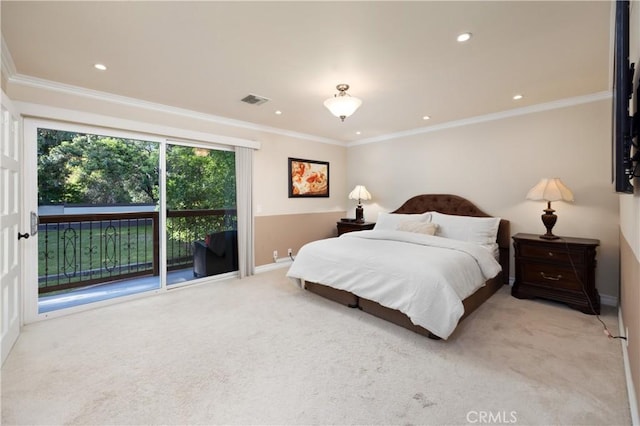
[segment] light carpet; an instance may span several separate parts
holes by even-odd
[[[16,345],[2,368],[2,424],[487,424],[630,425],[620,341],[606,338],[596,318],[551,302],[518,300],[510,296],[508,286],[502,289],[461,324],[448,341],[434,341],[354,309],[350,309],[297,288],[285,277],[286,267],[247,278],[208,283],[25,326]],[[616,310],[604,307],[603,318],[613,333],[617,331]]]

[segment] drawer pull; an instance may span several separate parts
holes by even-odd
[[[549,257],[553,257],[554,256],[553,252],[548,252]]]
[[[563,278],[561,274],[559,274],[555,277],[551,276],[547,276],[544,272],[540,272],[541,277],[547,280],[558,281]]]

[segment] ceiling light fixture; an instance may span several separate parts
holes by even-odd
[[[345,92],[349,89],[349,84],[338,84],[336,87],[339,93],[324,101],[324,106],[335,116],[340,118],[344,122],[345,118],[350,116],[361,106],[362,102],[359,98],[353,97]]]
[[[429,120],[431,117],[427,115],[426,115],[421,118],[424,120]]]
[[[519,94],[517,94],[513,96],[513,100],[519,100],[523,98],[523,95]]]
[[[463,33],[457,36],[457,41],[460,42],[465,42],[469,40],[471,38],[472,34],[468,32],[464,33]]]
[[[278,110],[276,110],[275,113],[277,115],[281,115],[282,113],[282,111]]]
[[[99,70],[104,71],[108,68],[106,66],[100,63],[96,63],[95,65],[94,63],[94,68],[98,69]]]

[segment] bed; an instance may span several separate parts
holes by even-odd
[[[390,214],[381,214],[374,230],[348,233],[336,238],[311,242],[302,247],[286,275],[306,290],[352,308],[357,308],[418,333],[436,339],[447,339],[459,323],[481,305],[503,285],[508,284],[510,236],[509,221],[489,216],[467,199],[450,194],[425,194],[412,197]],[[459,230],[451,228],[451,224],[482,222],[481,227],[495,227],[472,243],[465,236],[453,235]],[[427,223],[435,223],[437,230],[435,236],[422,231],[428,227]],[[492,241],[484,247],[477,243],[489,237]]]

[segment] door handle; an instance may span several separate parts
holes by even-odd
[[[23,234],[22,235],[19,231],[18,233],[18,240],[20,240],[22,238],[28,239],[30,235],[28,232]]]
[[[32,236],[36,235],[38,231],[39,219],[38,215],[36,212],[32,211],[30,213],[30,228],[31,236]]]

